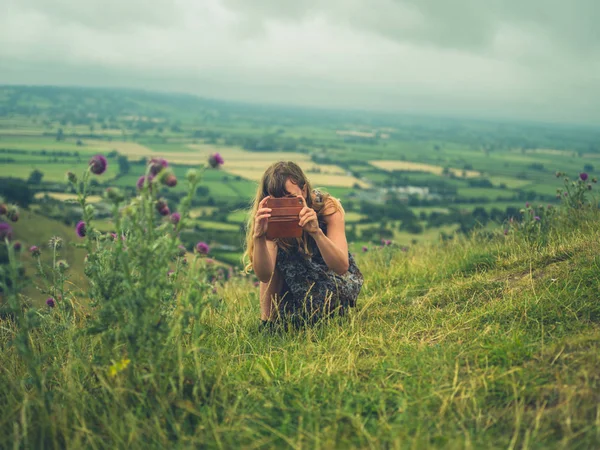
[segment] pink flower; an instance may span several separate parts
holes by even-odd
[[[367,252],[368,251],[368,247],[364,246],[363,245],[362,250],[363,252]]]
[[[204,254],[208,254],[210,250],[210,248],[207,243],[203,242],[198,242],[196,245],[196,249],[199,253]]]
[[[582,181],[586,181],[588,178],[588,174],[584,172],[585,173],[580,173],[580,178]]]
[[[150,167],[150,173],[155,176],[168,166],[168,162],[165,159],[161,158],[152,158],[149,163]]]
[[[92,157],[89,162],[90,170],[93,174],[99,175],[103,174],[107,168],[107,159],[103,155],[99,154]]]
[[[86,235],[86,225],[84,221],[80,221],[76,226],[76,234],[80,237],[85,237]]]
[[[180,214],[176,212],[175,212],[171,215],[170,219],[171,223],[176,224],[174,225],[178,224],[181,218]]]
[[[46,300],[47,307],[48,305],[50,308],[54,308],[55,306],[55,302],[54,298],[50,297]]]
[[[224,164],[224,160],[220,154],[219,153],[215,153],[215,154],[210,155],[208,160],[209,164],[212,168],[217,168],[222,165]]]

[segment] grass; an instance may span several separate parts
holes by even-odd
[[[249,279],[239,278],[219,290],[220,302],[206,308],[196,324],[203,332],[197,337],[165,343],[156,353],[162,364],[139,362],[111,379],[106,368],[90,363],[101,342],[79,332],[83,318],[70,327],[53,328],[53,336],[37,336],[37,348],[48,356],[44,365],[47,387],[54,396],[45,414],[37,392],[27,388],[27,370],[7,343],[13,327],[7,322],[0,329],[1,355],[0,400],[4,408],[0,426],[0,446],[33,447],[147,448],[151,447],[264,448],[598,448],[600,441],[598,395],[600,388],[600,304],[596,301],[600,283],[600,234],[597,215],[551,235],[546,245],[511,236],[488,240],[473,238],[433,245],[420,245],[405,253],[388,248],[358,256],[366,280],[357,308],[346,318],[295,332],[267,333],[258,331],[258,297]]]

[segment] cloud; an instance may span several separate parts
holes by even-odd
[[[476,0],[327,0],[277,0],[166,0],[140,1],[8,0],[0,11],[0,82],[23,82],[51,84],[97,84],[183,91],[209,96],[241,100],[342,107],[592,122],[600,118],[600,35],[594,28],[600,20],[600,8],[591,0],[556,1]]]

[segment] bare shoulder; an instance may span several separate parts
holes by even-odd
[[[324,205],[322,214],[325,221],[327,223],[335,222],[344,220],[345,212],[341,203],[339,200],[333,197],[329,197]]]

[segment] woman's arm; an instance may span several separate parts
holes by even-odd
[[[318,225],[318,219],[315,211],[307,206],[300,212],[300,226],[313,237],[327,266],[339,275],[342,275],[349,270],[348,247],[345,232],[345,223],[343,210],[340,205],[331,209],[336,212],[323,216],[327,226],[327,235],[325,235]]]
[[[342,275],[348,271],[349,267],[348,250],[348,246],[345,233],[345,223],[342,211],[338,211],[333,214],[325,217],[325,221],[327,224],[327,234],[326,236],[320,228],[316,232],[311,234],[315,241],[327,266],[339,275]]]
[[[259,280],[264,283],[269,283],[275,270],[277,254],[277,245],[272,241],[268,241],[265,236],[254,238],[253,265],[254,272]]]

